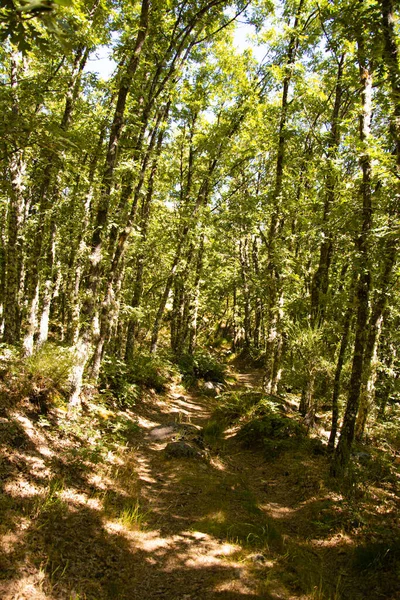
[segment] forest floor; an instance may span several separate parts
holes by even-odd
[[[237,441],[234,429],[228,429],[219,437],[206,437],[206,449],[195,458],[167,458],[164,448],[171,440],[191,436],[209,423],[217,400],[175,385],[165,394],[146,393],[132,412],[120,411],[116,414],[102,406],[88,403],[80,415],[72,415],[60,406],[43,417],[26,405],[2,410],[0,418],[0,440],[2,453],[0,509],[1,513],[0,596],[3,600],[42,599],[92,600],[113,599],[221,600],[280,599],[393,600],[400,597],[398,526],[400,521],[398,481],[374,482],[369,469],[369,484],[353,479],[342,489],[330,481],[327,454],[312,452],[308,444],[298,444],[271,459],[258,449],[244,449]],[[259,373],[236,373],[236,389],[256,389],[259,381]]]

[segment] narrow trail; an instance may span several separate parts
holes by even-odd
[[[274,550],[281,550],[282,538],[281,529],[293,533],[298,529],[298,518],[293,515],[298,496],[289,473],[290,465],[284,462],[278,465],[267,463],[257,452],[244,450],[229,435],[217,452],[212,452],[210,460],[174,459],[166,460],[163,450],[175,433],[172,426],[174,422],[187,423],[200,428],[207,424],[216,402],[213,398],[176,391],[161,402],[140,407],[139,422],[144,435],[136,451],[141,501],[149,510],[148,531],[139,534],[144,548],[151,556],[151,560],[143,563],[135,583],[136,597],[149,599],[161,597],[173,600],[227,599],[238,600],[246,598],[285,599],[308,597],[291,593],[282,581],[282,573]],[[236,389],[256,389],[260,381],[260,373],[238,373]],[[265,551],[271,544],[271,552]]]
[[[363,496],[352,504],[343,502],[345,497],[328,485],[329,457],[313,450],[312,440],[291,443],[287,451],[245,449],[238,441],[234,427],[212,437],[213,413],[219,400],[175,386],[166,394],[146,393],[132,411],[118,412],[90,406],[75,419],[60,411],[43,420],[22,410],[11,410],[6,418],[0,417],[0,441],[5,459],[0,464],[0,572],[0,597],[5,600],[253,600],[395,600],[393,577],[377,579],[373,571],[360,574],[352,567],[357,536],[358,516]],[[386,514],[374,516],[366,503],[363,509],[373,527],[391,527],[399,505],[397,497],[390,489],[372,491],[374,503],[387,502]],[[205,447],[195,458],[168,458],[165,449],[169,443],[189,436],[189,443],[206,426]],[[259,371],[235,373],[236,381],[231,390],[257,390],[262,377]],[[119,425],[124,426],[122,438],[117,438]]]

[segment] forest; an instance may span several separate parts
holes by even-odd
[[[395,0],[1,0],[0,5],[0,164],[0,596],[6,600],[211,599],[395,600],[400,595],[400,279],[400,7]]]

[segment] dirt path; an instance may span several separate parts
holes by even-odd
[[[149,509],[148,522],[149,530],[141,534],[143,546],[149,553],[151,560],[144,563],[135,585],[137,597],[150,598],[162,596],[169,599],[235,599],[254,598],[287,599],[306,597],[288,590],[281,576],[282,570],[276,557],[282,550],[283,539],[280,526],[274,522],[290,519],[295,500],[286,464],[280,466],[268,465],[258,453],[245,451],[239,447],[234,439],[227,439],[212,453],[209,461],[182,459],[166,460],[163,450],[173,436],[173,423],[177,421],[201,427],[207,424],[215,403],[214,399],[178,391],[171,394],[166,402],[143,407],[139,419],[144,438],[136,450],[142,503]],[[259,373],[239,373],[236,389],[255,389],[259,381]]]
[[[217,400],[199,394],[191,394],[179,386],[168,394],[148,396],[129,413],[117,414],[92,407],[72,421],[64,414],[28,418],[24,412],[12,411],[6,417],[0,416],[0,444],[4,460],[0,465],[0,596],[4,600],[395,600],[396,594],[385,591],[385,578],[377,584],[373,573],[363,571],[361,579],[354,576],[351,564],[355,542],[345,526],[356,513],[343,503],[343,497],[326,487],[327,457],[310,452],[310,447],[294,447],[289,452],[269,457],[256,450],[245,450],[229,429],[222,438],[209,441],[204,458],[166,458],[165,445],[187,432],[191,436],[208,424]],[[260,373],[238,373],[235,390],[256,389],[260,379]],[[387,576],[387,590],[394,589]],[[379,500],[389,502],[389,494]]]

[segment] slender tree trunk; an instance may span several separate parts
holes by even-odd
[[[44,260],[47,269],[46,292],[43,304],[46,312],[50,310],[51,296],[53,255],[52,248],[53,244],[52,225],[54,218],[54,207],[49,217],[48,212],[51,201],[56,208],[59,195],[59,188],[56,182],[51,194],[51,191],[54,170],[57,165],[59,158],[52,155],[46,150],[43,157],[43,161],[45,165],[39,196],[39,218],[27,273],[27,301],[28,311],[27,326],[23,344],[26,355],[32,354],[34,345],[34,336],[36,332],[38,319],[38,296],[40,289],[40,270],[43,242],[46,231],[50,231],[49,236],[49,242],[50,246],[45,253],[50,263],[46,265],[46,260]],[[66,132],[70,126],[72,113],[79,91],[81,83],[81,76],[87,61],[90,49],[82,46],[77,49],[71,74],[68,82],[66,99],[62,118],[59,127]],[[45,341],[44,337],[47,333],[45,323],[47,318],[45,313],[43,317],[43,325],[41,342]]]
[[[123,267],[122,265],[128,240],[132,230],[138,203],[147,170],[147,166],[155,146],[157,139],[157,153],[161,151],[163,136],[163,131],[157,136],[162,120],[167,118],[169,108],[168,104],[166,109],[160,112],[152,132],[149,143],[143,158],[138,180],[135,189],[130,212],[126,221],[125,226],[119,233],[108,275],[107,290],[102,305],[100,317],[100,327],[99,334],[95,343],[94,356],[91,371],[91,380],[97,381],[100,369],[102,355],[105,342],[109,334],[111,326],[113,320],[110,313],[111,305],[117,303],[117,297],[114,290],[116,288],[120,288],[123,275]],[[155,175],[154,171],[151,175]]]
[[[335,91],[335,98],[331,121],[331,125],[330,140],[328,146],[328,172],[326,178],[326,190],[323,215],[322,228],[323,240],[320,246],[320,254],[318,267],[312,279],[311,292],[311,321],[313,326],[320,326],[324,319],[325,314],[326,296],[329,286],[329,272],[333,247],[333,242],[330,224],[330,213],[335,200],[336,177],[334,163],[337,154],[340,141],[340,113],[343,91],[342,83],[345,58],[345,54],[342,54],[338,66],[338,70]]]
[[[255,281],[256,296],[255,301],[255,315],[254,319],[253,340],[254,346],[257,350],[260,346],[260,330],[262,319],[262,315],[263,309],[262,302],[259,291],[259,286],[260,274],[258,252],[258,241],[257,236],[254,236],[252,248],[252,259]]]
[[[151,339],[150,351],[152,354],[156,353],[157,349],[159,332],[161,327],[162,320],[168,299],[174,280],[177,269],[180,259],[182,248],[182,240],[178,246],[171,268],[170,273],[167,279],[163,293],[160,302],[152,330]]]
[[[342,334],[337,362],[335,372],[332,400],[332,419],[331,430],[328,445],[328,450],[333,451],[335,444],[338,427],[339,413],[339,400],[341,384],[341,376],[345,360],[346,353],[348,345],[350,329],[353,313],[353,307],[351,302],[346,311],[343,322]],[[353,289],[351,289],[351,299],[353,296]]]
[[[282,200],[284,169],[286,150],[286,128],[288,113],[290,84],[292,79],[293,67],[296,60],[299,43],[299,26],[305,0],[300,0],[296,13],[292,34],[289,40],[285,66],[286,72],[283,82],[282,98],[281,103],[275,181],[272,212],[268,234],[266,242],[267,250],[268,307],[266,357],[263,387],[268,394],[276,387],[273,374],[278,372],[275,365],[279,362],[278,356],[281,348],[281,333],[278,329],[278,314],[277,301],[280,295],[279,287],[280,283],[279,272],[277,265],[276,246],[280,224],[280,219]]]
[[[131,85],[139,64],[140,57],[147,34],[150,2],[146,0],[142,0],[139,27],[133,52],[130,57],[120,83],[113,120],[111,125],[108,145],[100,188],[100,198],[95,217],[94,228],[91,240],[91,252],[88,273],[86,281],[87,294],[82,309],[84,324],[80,331],[76,345],[76,352],[77,360],[73,375],[73,392],[71,396],[71,404],[78,404],[81,390],[83,373],[87,362],[93,349],[94,337],[98,328],[96,321],[98,312],[97,303],[103,245],[103,235],[107,220],[117,158],[117,153],[123,128],[127,100]]]
[[[154,354],[157,350],[158,338],[165,309],[167,302],[176,274],[185,242],[187,238],[190,228],[194,226],[196,217],[199,210],[202,205],[206,205],[209,197],[210,187],[210,180],[220,157],[210,161],[208,170],[200,186],[195,204],[191,212],[190,219],[188,223],[183,228],[168,278],[161,299],[152,330],[150,350]]]
[[[47,253],[45,270],[47,277],[44,283],[44,287],[42,297],[42,311],[40,321],[40,326],[38,344],[42,344],[48,339],[49,323],[50,312],[53,289],[53,269],[55,257],[55,248],[56,226],[55,216],[54,214],[51,220]]]
[[[372,106],[372,75],[368,69],[364,53],[363,43],[359,41],[359,60],[362,89],[362,112],[360,116],[360,139],[363,145],[363,152],[360,159],[362,174],[361,194],[362,198],[362,229],[357,241],[357,246],[359,278],[357,283],[356,294],[358,304],[356,322],[355,341],[348,399],[339,441],[334,456],[331,471],[334,476],[339,476],[344,473],[350,459],[351,448],[353,443],[361,388],[365,349],[367,340],[366,335],[368,319],[368,308],[370,288],[369,245],[370,232],[372,225],[371,170],[371,157],[369,151],[368,144],[370,133]]]
[[[363,379],[361,391],[361,399],[359,413],[356,425],[356,434],[359,440],[363,435],[374,394],[376,375],[376,355],[383,314],[387,303],[387,296],[397,252],[397,245],[399,236],[393,234],[398,228],[398,220],[400,213],[400,185],[397,181],[395,196],[390,206],[389,225],[389,233],[386,237],[383,254],[384,256],[383,273],[378,286],[377,297],[372,310],[365,350],[364,358]],[[398,60],[398,52],[396,36],[394,29],[394,9],[392,0],[382,0],[381,4],[382,8],[384,39],[384,57],[388,70],[394,113],[391,125],[391,133],[396,146],[396,160],[397,174],[400,175],[400,68]]]
[[[202,234],[199,247],[196,266],[196,272],[194,284],[193,298],[191,303],[189,333],[189,341],[188,352],[192,355],[196,349],[197,339],[198,314],[199,306],[201,279],[204,261],[203,259],[204,251],[204,234]]]
[[[391,341],[384,346],[382,361],[385,369],[381,369],[378,375],[381,392],[379,400],[378,419],[384,419],[386,408],[391,394],[394,388],[395,378],[393,369],[395,362],[397,359],[397,349],[395,344]],[[388,338],[389,332],[385,331],[385,334],[388,334],[383,336],[383,340]]]
[[[377,350],[382,324],[382,314],[375,324],[371,323],[369,328],[364,357],[364,365],[363,380],[360,393],[360,402],[356,425],[356,440],[361,441],[365,431],[368,417],[372,407],[375,394],[375,385],[377,374]]]
[[[239,245],[239,255],[241,270],[242,285],[244,304],[244,343],[246,350],[250,348],[251,331],[250,312],[250,302],[249,279],[248,243],[247,236],[244,240],[240,240]]]
[[[163,132],[160,132],[157,143],[155,154],[150,172],[146,195],[142,205],[140,226],[141,234],[141,241],[139,251],[136,258],[136,274],[133,289],[133,294],[131,304],[131,308],[138,309],[141,303],[143,288],[143,275],[145,260],[145,255],[144,248],[147,238],[148,229],[155,182],[161,150],[163,137]],[[133,359],[135,342],[138,328],[138,318],[135,316],[129,319],[127,331],[127,337],[125,351],[125,361],[128,362]]]
[[[4,342],[14,344],[18,342],[20,321],[19,308],[19,297],[20,275],[22,245],[21,240],[21,226],[24,208],[24,183],[25,167],[22,150],[18,149],[12,152],[9,163],[10,177],[10,200],[8,210],[8,218],[5,277],[4,304]],[[11,75],[10,79],[12,98],[12,112],[14,119],[18,119],[19,112],[17,71],[18,67],[16,53],[11,54]]]

